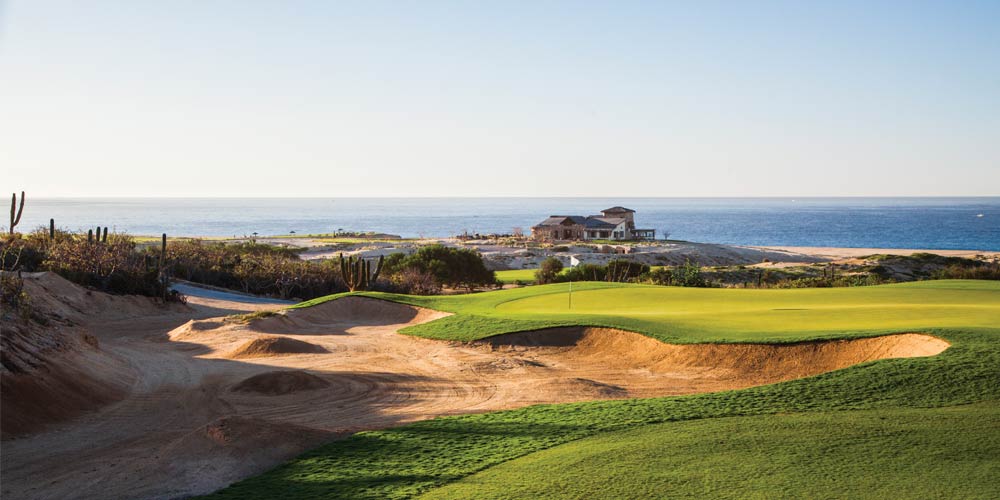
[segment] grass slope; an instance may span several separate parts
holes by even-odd
[[[632,498],[773,498],[779,496],[861,498],[1000,498],[1000,481],[994,480],[1000,468],[1000,406],[982,404],[925,410],[897,409],[720,418],[650,425],[578,440],[496,466],[421,496],[428,499],[587,498],[597,490],[605,497]]]
[[[953,346],[936,357],[884,360],[800,380],[742,390],[680,397],[536,406],[509,411],[437,419],[380,431],[364,432],[313,451],[267,473],[236,484],[214,495],[218,498],[411,498],[421,494],[466,497],[657,497],[673,495],[721,496],[721,490],[702,491],[708,467],[735,471],[736,477],[749,477],[761,470],[768,474],[755,482],[731,481],[732,496],[835,496],[841,490],[809,479],[849,473],[859,495],[893,492],[895,497],[996,497],[997,415],[1000,392],[1000,283],[947,281],[864,288],[807,290],[709,290],[575,283],[573,311],[559,307],[566,295],[562,284],[462,296],[420,297],[368,294],[373,296],[457,313],[453,316],[408,329],[409,334],[465,340],[521,329],[559,324],[603,324],[628,328],[670,341],[787,341],[819,337],[838,337],[907,330],[924,331],[947,339]],[[601,451],[619,441],[643,445],[614,448],[620,466],[606,473]],[[775,438],[765,454],[754,452],[753,429]],[[531,471],[541,484],[510,481],[514,474],[528,474],[532,466],[560,465]],[[574,463],[575,490],[555,473],[538,476],[539,471],[568,471]],[[671,467],[708,450],[718,450],[694,466]],[[936,469],[923,479],[906,462],[915,460]],[[677,461],[662,454],[677,447]]]

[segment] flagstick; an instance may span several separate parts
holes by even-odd
[[[570,310],[572,307],[572,279],[569,283],[568,306]],[[579,263],[575,256],[570,256],[570,269],[575,268]]]

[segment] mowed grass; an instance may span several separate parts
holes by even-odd
[[[403,329],[401,333],[435,339],[469,341],[499,334],[556,326],[583,325],[617,327],[639,332],[667,342],[784,342],[823,338],[837,338],[951,327],[987,327],[1000,325],[1000,282],[983,281],[941,280],[869,287],[805,289],[707,289],[589,282],[573,284],[572,302],[569,293],[569,284],[557,284],[466,295],[420,297],[369,292],[363,295],[451,312],[456,315],[432,322]],[[338,295],[302,303],[301,308],[343,296]]]
[[[518,282],[523,283],[533,283],[536,281],[535,276],[536,269],[520,269],[518,270],[504,270],[495,272],[497,279],[506,284]]]
[[[382,294],[367,295],[454,312],[453,316],[405,330],[412,335],[467,340],[520,329],[566,324],[595,324],[627,328],[670,341],[784,341],[869,335],[903,331],[921,331],[947,339],[953,346],[935,357],[882,360],[799,380],[742,390],[679,397],[535,406],[516,410],[435,419],[386,430],[365,432],[314,450],[283,466],[217,493],[218,498],[411,498],[423,495],[449,498],[661,498],[666,497],[801,498],[806,497],[997,498],[997,415],[1000,408],[1000,284],[992,282],[941,281],[849,289],[765,290],[690,289],[586,283],[574,284],[573,309],[569,311],[565,285],[540,286],[462,296],[416,297]]]
[[[784,496],[802,498],[945,498],[958,496],[988,499],[1000,498],[1000,407],[992,403],[933,409],[897,409],[719,418],[649,425],[574,441],[498,465],[421,496],[426,499],[590,498],[598,491],[602,497],[631,498],[772,498]],[[967,484],[977,484],[982,488],[971,492]]]

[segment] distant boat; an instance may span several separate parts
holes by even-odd
[[[984,214],[980,213],[975,216],[981,218],[984,217]]]

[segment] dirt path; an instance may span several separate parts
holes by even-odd
[[[215,319],[186,322],[181,314],[89,324],[104,350],[128,362],[133,374],[131,393],[125,400],[42,433],[3,442],[3,497],[8,498],[174,498],[213,491],[239,479],[263,471],[311,447],[358,430],[381,428],[431,417],[519,407],[531,404],[696,393],[768,383],[835,369],[869,359],[935,353],[946,348],[925,336],[849,351],[830,343],[801,345],[796,352],[742,351],[720,357],[717,345],[712,352],[663,344],[636,334],[611,330],[575,329],[510,336],[476,344],[438,342],[397,334],[400,327],[442,317],[440,313],[369,299],[351,298],[242,325]],[[243,304],[193,297],[197,317],[207,318],[235,311],[264,308],[266,304]],[[232,359],[241,347],[260,338],[292,339],[299,342],[261,343],[255,357]],[[271,352],[304,343],[320,347],[323,353],[295,354]],[[321,389],[298,390],[297,381],[321,384]],[[286,379],[272,373],[290,370],[305,372]],[[255,383],[281,394],[254,392]],[[237,391],[233,389],[252,376],[259,376]],[[770,369],[759,370],[770,358]]]

